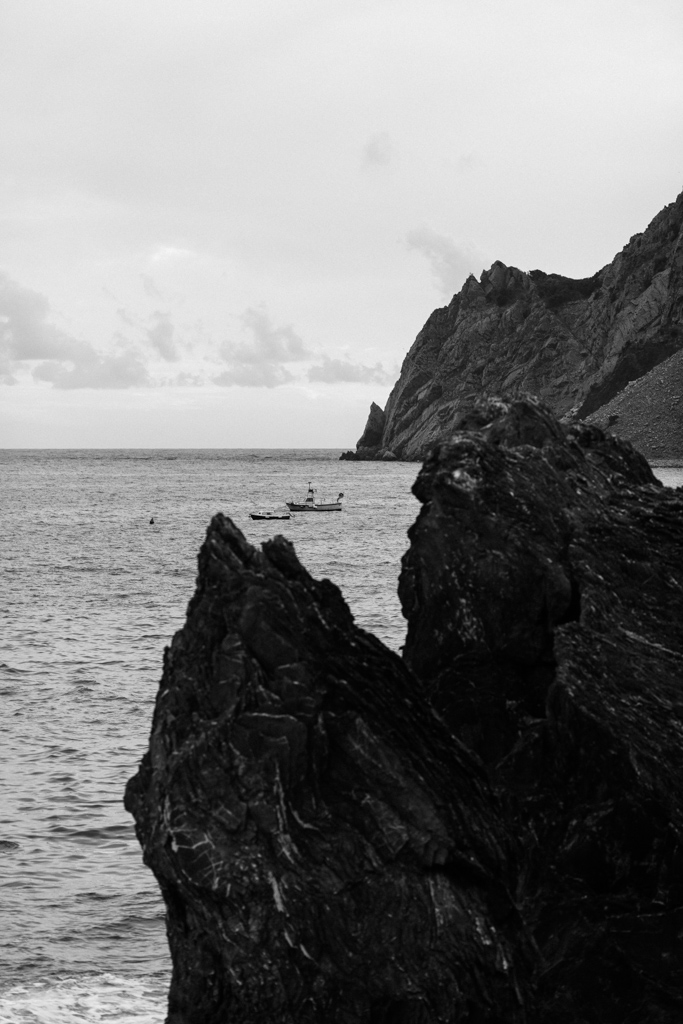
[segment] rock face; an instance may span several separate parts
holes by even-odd
[[[387,402],[383,437],[373,446],[357,450],[357,458],[373,458],[388,448],[399,458],[421,460],[431,445],[452,430],[460,415],[478,397],[498,394],[539,396],[558,416],[585,417],[607,403],[625,387],[683,347],[683,192],[675,202],[662,210],[642,234],[635,235],[610,264],[588,279],[576,280],[537,271],[526,273],[497,261],[477,282],[472,275],[448,306],[433,312],[404,360],[400,377]]]
[[[256,552],[228,519],[215,517],[200,555],[198,587],[184,627],[167,652],[148,753],[127,791],[126,804],[135,817],[146,861],[158,879],[168,910],[168,932],[173,964],[168,1021],[174,1024],[352,1022],[421,1024],[450,1019],[523,1022],[523,982],[517,982],[517,964],[523,962],[511,889],[513,859],[498,807],[482,767],[434,715],[402,660],[356,626],[337,588],[328,581],[315,582],[300,565],[290,544],[281,537]]]
[[[508,827],[524,848],[516,893],[519,909],[540,951],[534,1009],[541,1021],[676,1021],[683,1010],[683,966],[671,942],[683,924],[683,494],[661,488],[642,456],[593,427],[577,425],[565,431],[541,408],[520,403],[481,405],[468,420],[473,433],[460,433],[428,457],[413,490],[425,505],[410,532],[411,546],[405,558],[399,593],[409,625],[404,655],[436,710],[465,744],[485,761],[494,787],[506,803]]]
[[[409,630],[402,660],[356,626],[336,587],[310,578],[282,537],[254,551],[227,518],[214,518],[200,555],[198,586],[186,622],[167,652],[148,752],[125,794],[144,852],[166,899],[173,969],[169,1024],[342,1021],[346,1024],[594,1024],[679,1024],[683,1008],[683,642],[683,494],[660,487],[642,455],[592,426],[562,427],[545,406],[527,400],[479,403],[450,442],[432,451],[413,488],[423,507],[410,535],[399,591]]]

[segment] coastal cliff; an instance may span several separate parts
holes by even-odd
[[[676,201],[661,211],[643,233],[635,235],[613,261],[589,278],[575,280],[537,270],[526,273],[497,261],[478,281],[471,275],[450,304],[432,313],[404,360],[399,378],[387,402],[381,438],[377,441],[378,407],[371,414],[374,430],[360,439],[355,452],[345,453],[344,458],[377,459],[386,456],[420,461],[434,442],[447,435],[476,398],[501,394],[538,396],[560,417],[585,418],[615,397],[628,385],[683,348],[683,192]]]
[[[399,593],[409,629],[402,659],[357,626],[335,585],[310,578],[283,537],[254,549],[225,516],[213,519],[200,554],[198,584],[183,627],[166,653],[148,751],[125,794],[145,856],[165,899],[173,968],[168,1024],[343,1022],[347,1024],[567,1024],[584,1021],[678,1024],[683,1012],[683,975],[678,942],[683,918],[683,494],[663,488],[635,449],[588,425],[564,426],[537,401],[479,402],[450,440],[432,450],[413,488],[422,506],[403,563]]]

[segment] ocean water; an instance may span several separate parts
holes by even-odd
[[[220,510],[231,516],[253,544],[281,531],[293,541],[300,559],[315,577],[328,576],[340,586],[359,624],[398,650],[405,631],[396,592],[400,558],[407,545],[406,531],[420,507],[410,492],[417,465],[338,462],[339,451],[136,451],[0,451],[0,823],[0,1024],[162,1024],[170,969],[162,907],[152,875],[143,865],[131,820],[122,807],[123,790],[146,746],[164,647],[181,623],[194,587],[197,553],[212,514]],[[345,493],[343,513],[301,515],[284,522],[251,521],[249,511],[304,495],[310,479],[322,497]],[[655,470],[668,486],[683,486],[683,469]]]
[[[658,477],[665,486],[673,488],[677,488],[683,486],[683,470],[680,466],[675,468],[665,467],[657,467],[653,469],[654,474]]]
[[[339,462],[339,451],[135,451],[0,451],[0,881],[0,1024],[98,1024],[159,1024],[164,1020],[170,968],[162,906],[152,874],[144,867],[132,823],[122,804],[123,789],[145,750],[165,646],[181,624],[195,584],[197,553],[212,515],[219,510],[229,514],[253,544],[281,532],[293,541],[300,559],[315,577],[327,576],[340,586],[358,622],[398,650],[405,632],[396,592],[400,558],[407,546],[406,531],[420,507],[410,492],[417,465]],[[301,514],[287,521],[251,521],[248,512],[303,496],[311,480],[322,498],[345,494],[342,513]]]

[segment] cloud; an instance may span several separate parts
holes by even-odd
[[[303,342],[290,325],[275,328],[264,308],[248,308],[242,316],[243,325],[250,336],[250,340],[239,345],[229,345],[223,349],[228,358],[239,363],[271,363],[294,362],[304,360],[310,355]]]
[[[137,321],[123,308],[121,307],[116,310],[118,316],[127,326],[136,327],[138,326]]]
[[[376,133],[368,139],[363,150],[363,166],[367,168],[374,166],[385,166],[391,163],[393,155],[393,147],[388,133]]]
[[[149,374],[138,353],[133,350],[127,350],[119,354],[100,356],[93,349],[89,349],[88,356],[69,366],[61,361],[51,360],[40,363],[33,370],[34,379],[52,382],[57,389],[93,388],[104,389],[123,389],[135,386],[144,386],[150,384]]]
[[[311,367],[308,372],[308,377],[311,382],[333,383],[348,382],[375,383],[384,385],[390,383],[392,379],[379,362],[373,367],[352,363],[347,360],[331,359],[323,355],[322,363]]]
[[[263,386],[272,388],[292,381],[294,377],[285,364],[300,362],[309,358],[311,354],[300,337],[290,325],[274,326],[264,308],[251,308],[246,310],[240,319],[248,339],[239,343],[227,342],[222,346],[221,355],[228,365],[227,369],[213,380],[220,385],[237,385],[253,387]]]
[[[140,276],[145,293],[148,297],[156,299],[162,299],[163,297],[160,292],[151,276],[143,273]]]
[[[184,387],[196,387],[204,385],[206,382],[206,378],[198,374],[187,372],[189,371],[182,371],[175,376],[175,377],[168,381],[169,384]]]
[[[49,302],[44,296],[17,283],[4,273],[0,273],[0,380],[10,384],[16,382],[15,372],[31,368],[34,379],[52,382],[56,388],[96,387],[101,388],[124,388],[149,382],[147,371],[138,354],[127,348],[113,355],[101,355],[88,343],[80,341],[61,331],[48,321],[50,310]]]
[[[7,359],[13,362],[39,358],[71,358],[82,344],[60,331],[46,320],[50,312],[48,301],[44,296],[15,282],[4,273],[0,273],[0,350]]]
[[[177,345],[174,339],[174,327],[168,314],[157,311],[153,314],[156,321],[153,327],[147,330],[147,337],[149,341],[164,359],[170,362],[177,361],[180,357]]]
[[[156,385],[194,387],[210,382],[224,387],[275,388],[302,380],[323,384],[356,383],[387,384],[393,379],[379,362],[372,366],[354,362],[347,356],[333,358],[309,348],[291,324],[275,324],[264,306],[250,307],[240,316],[241,331],[235,340],[225,341],[221,348],[218,366],[214,363],[212,376],[196,366],[177,364],[184,356],[170,312],[156,310],[145,323],[121,306],[116,308],[120,321],[147,341],[137,346],[120,333],[107,338],[107,347],[97,348],[62,331],[50,322],[51,312],[47,298],[0,273],[0,383],[17,384],[19,372],[61,390],[86,388],[119,389]],[[166,364],[167,372],[161,369],[161,361]]]
[[[440,292],[450,298],[462,285],[470,273],[481,270],[484,261],[471,247],[459,248],[450,238],[439,234],[426,226],[410,231],[406,239],[409,248],[419,251],[428,259]]]

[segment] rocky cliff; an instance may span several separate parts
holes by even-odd
[[[607,403],[631,381],[637,379],[683,347],[683,192],[675,202],[663,209],[642,234],[635,235],[610,264],[589,278],[576,280],[537,271],[526,273],[497,261],[478,281],[472,275],[449,305],[433,312],[404,360],[399,379],[387,402],[381,439],[375,440],[378,415],[374,413],[372,441],[366,431],[351,457],[377,459],[389,452],[401,459],[422,459],[433,442],[446,435],[478,396],[536,394],[559,416],[585,417]]]
[[[336,586],[310,577],[282,537],[254,550],[227,518],[214,518],[200,555],[198,584],[185,624],[166,653],[148,752],[125,794],[147,862],[155,873],[165,899],[173,967],[168,1024],[343,1022],[347,1024],[650,1024],[678,1024],[683,1013],[683,884],[683,494],[660,487],[642,455],[592,426],[564,427],[537,402],[480,402],[451,440],[432,451],[413,488],[422,505],[403,565],[399,592],[409,628],[402,660],[356,626]]]

